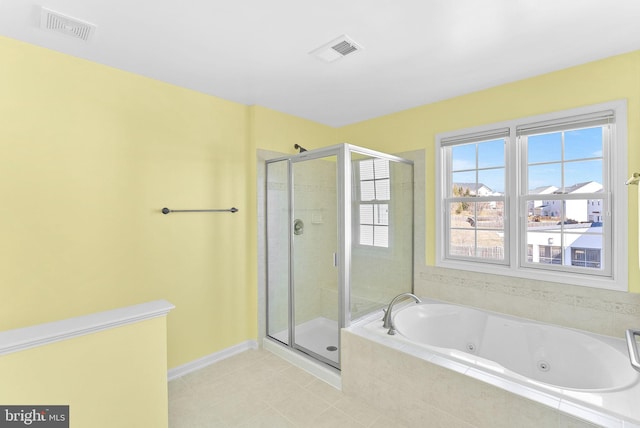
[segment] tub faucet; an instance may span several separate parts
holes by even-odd
[[[392,309],[395,303],[399,300],[405,297],[409,297],[414,299],[417,304],[422,302],[418,297],[411,293],[403,293],[398,295],[392,299],[388,306],[386,310],[382,309],[385,313],[383,319],[383,328],[388,328],[388,335],[395,335],[396,333],[395,327],[392,320]]]

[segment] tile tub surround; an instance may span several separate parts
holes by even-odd
[[[342,332],[343,390],[347,395],[362,399],[368,404],[394,414],[406,425],[418,427],[426,426],[495,427],[578,427],[601,426],[627,428],[639,426],[634,423],[593,411],[574,403],[564,395],[556,397],[551,394],[525,388],[521,385],[457,362],[442,357],[419,346],[396,340],[382,333],[373,334],[369,322],[364,321]],[[571,415],[577,415],[590,421],[577,418]]]
[[[497,312],[538,321],[615,337],[623,338],[626,330],[630,328],[640,328],[640,294],[606,290],[579,286],[448,269],[423,265],[417,269],[414,277],[416,294],[420,296]]]

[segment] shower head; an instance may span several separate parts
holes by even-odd
[[[298,149],[300,154],[301,153],[306,151],[308,150],[303,147],[297,144],[294,144],[294,147],[297,151]]]

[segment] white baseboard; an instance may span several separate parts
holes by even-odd
[[[167,380],[169,381],[173,380],[222,360],[251,349],[258,349],[258,344],[256,340],[249,340],[233,346],[209,355],[205,356],[182,365],[168,370]]]

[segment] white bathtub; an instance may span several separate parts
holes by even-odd
[[[631,368],[624,340],[545,324],[461,306],[431,301],[421,304],[408,304],[394,309],[393,320],[398,334],[392,336],[383,328],[380,314],[354,326],[353,331],[372,340],[494,385],[582,418],[602,426],[621,427],[640,427],[640,389],[639,374]]]

